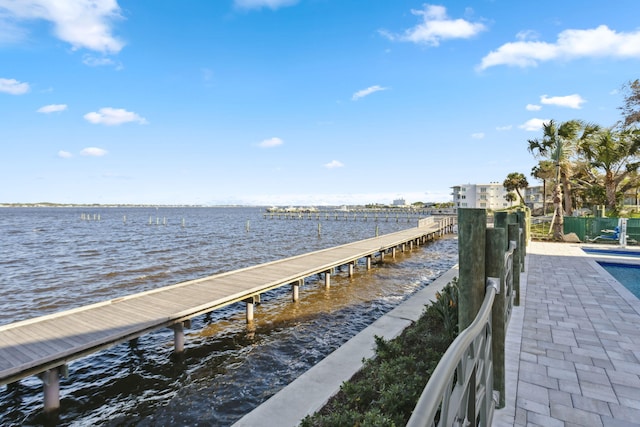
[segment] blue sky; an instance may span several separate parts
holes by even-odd
[[[595,1],[555,1],[485,0],[430,3],[405,0],[191,0],[0,0],[0,203],[7,202],[310,205],[389,202],[398,197],[414,201],[449,201],[453,184],[502,182],[509,172],[529,173],[536,162],[526,149],[528,139],[540,137],[543,121],[581,119],[609,127],[619,120],[623,83],[640,78],[640,4],[637,0]]]

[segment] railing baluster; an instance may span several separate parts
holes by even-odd
[[[522,215],[502,215],[499,222],[500,230],[486,230],[487,242],[492,239],[494,247],[487,243],[487,259],[486,274],[497,277],[487,277],[484,299],[475,319],[457,337],[442,357],[420,397],[407,425],[411,427],[434,426],[436,413],[440,410],[439,426],[469,425],[491,426],[495,404],[504,405],[504,342],[497,346],[495,340],[503,340],[514,303],[518,305],[519,275],[523,271],[521,262],[526,242],[523,231],[526,227],[527,216]],[[497,311],[493,314],[493,306],[499,293],[501,302],[495,306]],[[498,403],[494,399],[494,384],[498,388]],[[494,383],[494,374],[498,376],[498,382]],[[501,365],[496,369],[494,360]],[[459,228],[464,229],[464,225],[459,222]],[[464,233],[459,233],[460,240]],[[494,351],[501,351],[497,356]],[[494,331],[495,325],[498,332]]]

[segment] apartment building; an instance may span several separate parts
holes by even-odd
[[[502,183],[495,183],[485,184],[470,184],[460,185],[452,187],[453,191],[453,201],[456,208],[480,208],[492,210],[504,209],[519,203],[517,202],[509,202],[505,197],[508,193],[505,189]]]

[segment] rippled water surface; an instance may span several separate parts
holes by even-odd
[[[167,328],[141,337],[135,347],[125,343],[69,364],[69,377],[61,381],[61,410],[54,420],[42,416],[42,382],[34,377],[0,388],[0,417],[3,425],[222,425],[230,425],[374,321],[454,265],[457,259],[457,241],[449,236],[367,270],[360,265],[352,279],[340,273],[332,277],[332,287],[327,291],[317,278],[309,278],[301,289],[299,303],[292,303],[288,288],[266,292],[255,310],[255,323],[247,327],[242,303],[194,319],[187,333],[185,354],[173,355],[173,332]],[[5,208],[0,210],[0,325],[286,257],[372,237],[416,226],[412,220],[349,221],[321,220],[320,234],[317,220],[282,220],[265,218],[260,208]]]

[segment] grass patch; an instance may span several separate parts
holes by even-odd
[[[456,336],[458,327],[458,297],[457,278],[435,295],[437,300],[425,307],[425,311],[419,319],[407,328],[397,337],[391,340],[376,337],[375,358],[363,360],[363,367],[350,380],[343,383],[339,392],[317,413],[304,419],[301,423],[301,427],[388,426],[405,426],[419,397],[442,356]]]

